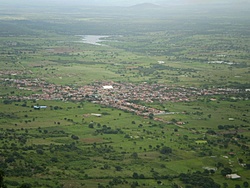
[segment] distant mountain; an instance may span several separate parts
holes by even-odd
[[[0,0],[2,6],[3,5],[9,5],[18,6],[27,5],[38,6],[45,5],[49,6],[53,5],[60,6],[78,6],[82,5],[101,6],[133,6],[131,5],[140,6],[145,6],[145,8],[155,7],[158,5],[197,5],[204,4],[202,5],[209,4],[231,4],[250,5],[250,1],[248,0],[132,0],[90,0],[92,1],[86,0],[20,0]]]
[[[210,4],[208,5],[215,4],[213,5],[220,4],[232,4],[230,5],[237,4],[244,4],[249,5],[250,3],[250,1],[248,0],[156,0],[157,4],[166,5],[203,5]]]
[[[140,3],[142,4],[138,4],[128,7],[130,10],[151,10],[160,9],[163,7],[161,6],[156,4],[150,3]]]
[[[160,8],[160,6],[156,4],[150,3],[141,3],[139,4],[135,4],[137,5],[130,6],[130,8]]]

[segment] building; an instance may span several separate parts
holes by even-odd
[[[113,86],[109,85],[105,86],[103,86],[103,89],[113,89]]]
[[[228,174],[227,173],[226,178],[231,179],[240,179],[242,177],[236,174]]]
[[[33,106],[34,109],[46,109],[48,107],[46,106]]]
[[[92,116],[101,117],[103,115],[99,114],[91,113]]]

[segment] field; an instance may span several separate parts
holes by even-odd
[[[250,20],[241,12],[250,13],[242,7],[234,13],[209,7],[206,13],[196,13],[192,7],[184,11],[182,6],[174,11],[157,8],[156,10],[143,7],[123,8],[111,11],[110,7],[72,8],[65,11],[63,7],[30,8],[24,7],[15,11],[2,6],[0,17],[0,156],[0,174],[6,187],[61,187],[65,188],[89,187],[143,187],[147,188],[170,187],[202,187],[206,188],[227,187],[249,187],[250,157],[249,141],[250,137],[249,95],[250,49]],[[98,45],[84,43],[81,35],[106,35],[105,40]],[[229,174],[238,174],[241,178],[233,180],[225,177]],[[103,85],[114,85],[114,90],[104,90]]]

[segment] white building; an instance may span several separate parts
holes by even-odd
[[[103,86],[103,89],[113,89],[113,86],[109,85],[105,86]]]
[[[242,177],[236,174],[228,174],[227,173],[226,178],[231,179],[240,179]]]

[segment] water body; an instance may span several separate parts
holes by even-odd
[[[110,36],[95,35],[78,35],[82,37],[82,38],[81,42],[89,44],[103,46],[108,46],[103,44],[99,43],[107,40],[104,39],[109,37]]]

